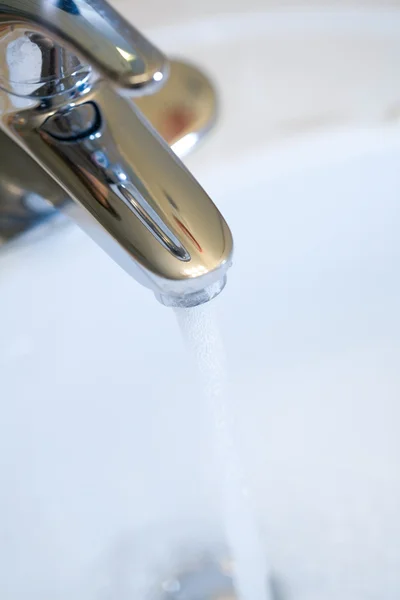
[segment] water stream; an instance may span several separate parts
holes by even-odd
[[[266,554],[254,516],[248,486],[235,439],[235,432],[230,404],[229,373],[222,339],[212,303],[208,303],[198,307],[189,309],[175,309],[178,322],[186,345],[192,357],[200,382],[205,401],[209,411],[215,457],[218,465],[222,510],[226,540],[234,566],[234,577],[237,595],[240,600],[273,600],[268,583],[268,572]]]

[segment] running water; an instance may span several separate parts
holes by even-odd
[[[237,593],[240,600],[273,600],[269,587],[266,554],[256,525],[242,466],[235,442],[235,436],[229,404],[229,386],[224,348],[212,305],[208,303],[198,307],[189,309],[174,309],[186,344],[194,361],[203,387],[205,400],[208,404],[212,422],[215,453],[218,461],[225,532],[235,570],[234,577]]]

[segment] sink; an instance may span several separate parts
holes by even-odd
[[[400,12],[395,9],[297,9],[206,16],[149,30],[149,37],[170,55],[188,58],[211,75],[220,91],[220,120],[214,132],[186,162],[227,217],[236,241],[235,261],[225,291],[213,302],[227,350],[236,433],[258,519],[265,536],[271,570],[279,585],[281,600],[335,600],[398,599],[400,587],[400,517],[399,433],[400,409],[400,281],[398,275],[400,256],[400,80],[398,76]],[[127,276],[78,228],[66,221],[51,222],[8,247],[0,254],[0,360],[2,411],[0,426],[1,483],[0,508],[0,596],[9,600],[124,600],[130,597],[130,579],[144,568],[157,571],[157,552],[165,531],[172,529],[176,537],[211,539],[221,522],[207,410],[199,399],[173,313]]]

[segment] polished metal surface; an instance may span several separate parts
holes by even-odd
[[[50,48],[54,45],[58,45],[69,50],[73,55],[77,55],[85,62],[119,86],[143,92],[142,88],[151,88],[158,85],[167,71],[167,61],[161,53],[104,0],[10,0],[0,2],[0,14],[1,40],[17,30],[23,37],[27,32],[32,42],[31,31],[52,39],[53,44],[48,44]]]
[[[171,61],[169,77],[165,85],[152,95],[135,98],[135,104],[146,118],[179,157],[184,156],[194,148],[212,128],[215,123],[217,114],[217,97],[216,92],[208,77],[193,65],[180,61]]]
[[[26,45],[28,40],[31,45],[39,50],[41,54],[41,67],[40,76],[37,81],[31,79],[27,82],[19,80],[17,83],[12,79],[8,82],[4,80],[3,84],[6,88],[11,84],[13,93],[17,92],[21,95],[26,96],[29,85],[33,97],[50,97],[60,93],[64,93],[74,88],[77,84],[87,81],[91,73],[90,67],[82,64],[78,58],[63,47],[57,44],[42,34],[34,32],[24,32],[23,38],[20,37],[16,39]],[[20,35],[20,30],[14,30],[14,35]]]
[[[41,197],[50,200],[54,206],[68,204],[67,198],[75,200],[75,207],[71,205],[67,210],[79,223],[118,263],[143,284],[152,289],[163,303],[170,306],[192,306],[209,300],[223,289],[232,253],[232,237],[226,222],[205,192],[142,114],[144,99],[135,106],[131,99],[121,96],[105,77],[76,80],[67,69],[82,68],[73,57],[78,56],[90,61],[97,70],[125,88],[154,92],[153,83],[163,78],[165,66],[161,55],[104,2],[41,2],[0,2],[0,22],[9,25],[23,23],[29,30],[29,44],[35,37],[30,34],[39,25],[39,34],[54,35],[56,46],[40,37],[40,73],[46,73],[47,82],[37,80],[21,97],[21,85],[29,82],[23,71],[18,70],[18,81],[9,77],[0,96],[1,116],[0,127],[13,141],[6,140],[9,146],[15,143],[32,158],[27,163],[36,179],[43,177],[45,190],[35,190],[31,182],[23,187],[26,207],[37,206]],[[175,87],[175,96],[159,92],[159,110],[154,102],[149,105],[149,118],[170,144],[183,143],[182,152],[198,141],[211,124],[215,114],[215,100],[203,76],[191,67],[177,63],[170,90]],[[0,203],[0,218],[4,212],[1,207],[13,203],[9,179],[3,190],[7,200]],[[60,53],[58,43],[64,38],[71,55]],[[91,53],[103,40],[105,45],[94,60]],[[49,82],[58,93],[45,97]],[[43,48],[50,48],[53,53],[51,61]],[[62,89],[57,86],[60,79],[64,81]],[[13,231],[18,230],[18,223],[13,222]],[[49,18],[54,8],[54,22]],[[122,56],[123,62],[116,60],[116,55]],[[75,210],[76,204],[86,210]],[[123,33],[124,43],[117,37]],[[18,95],[12,92],[18,86]]]
[[[57,212],[56,208],[62,209],[70,201],[65,191],[21,148],[0,130],[0,154],[1,158],[0,171],[0,247],[9,242],[24,232],[41,223],[45,219],[54,216]]]
[[[195,148],[212,127],[216,119],[217,103],[215,90],[207,77],[195,67],[180,61],[170,61],[170,77],[163,86],[153,94],[142,98],[135,98],[135,103],[145,117],[171,147],[177,156],[182,157]],[[12,240],[33,227],[41,224],[43,220],[57,215],[57,210],[67,207],[71,200],[63,189],[24,151],[0,129],[0,154],[2,158],[0,165],[0,246]],[[79,124],[71,123],[72,128],[85,128],[80,119],[86,114],[79,113]],[[93,110],[87,116],[86,126],[90,127],[94,124],[90,117]],[[62,126],[63,115],[56,115],[55,121]],[[67,132],[58,132],[61,137],[71,135]],[[51,123],[47,122],[47,127],[51,127]]]

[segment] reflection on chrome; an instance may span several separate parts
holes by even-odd
[[[0,222],[0,239],[7,240],[72,199],[85,210],[74,212],[76,220],[125,270],[154,292],[161,302],[170,306],[191,306],[209,300],[223,289],[232,254],[232,236],[224,219],[210,198],[177,158],[193,148],[213,124],[216,111],[215,93],[208,80],[193,67],[177,62],[172,64],[105,1],[37,2],[33,0],[0,1],[0,58],[4,64],[0,93],[0,146],[5,159],[1,167]],[[23,161],[28,167],[22,174],[16,166]],[[134,101],[116,90],[128,90]],[[10,60],[10,47],[15,60]]]

